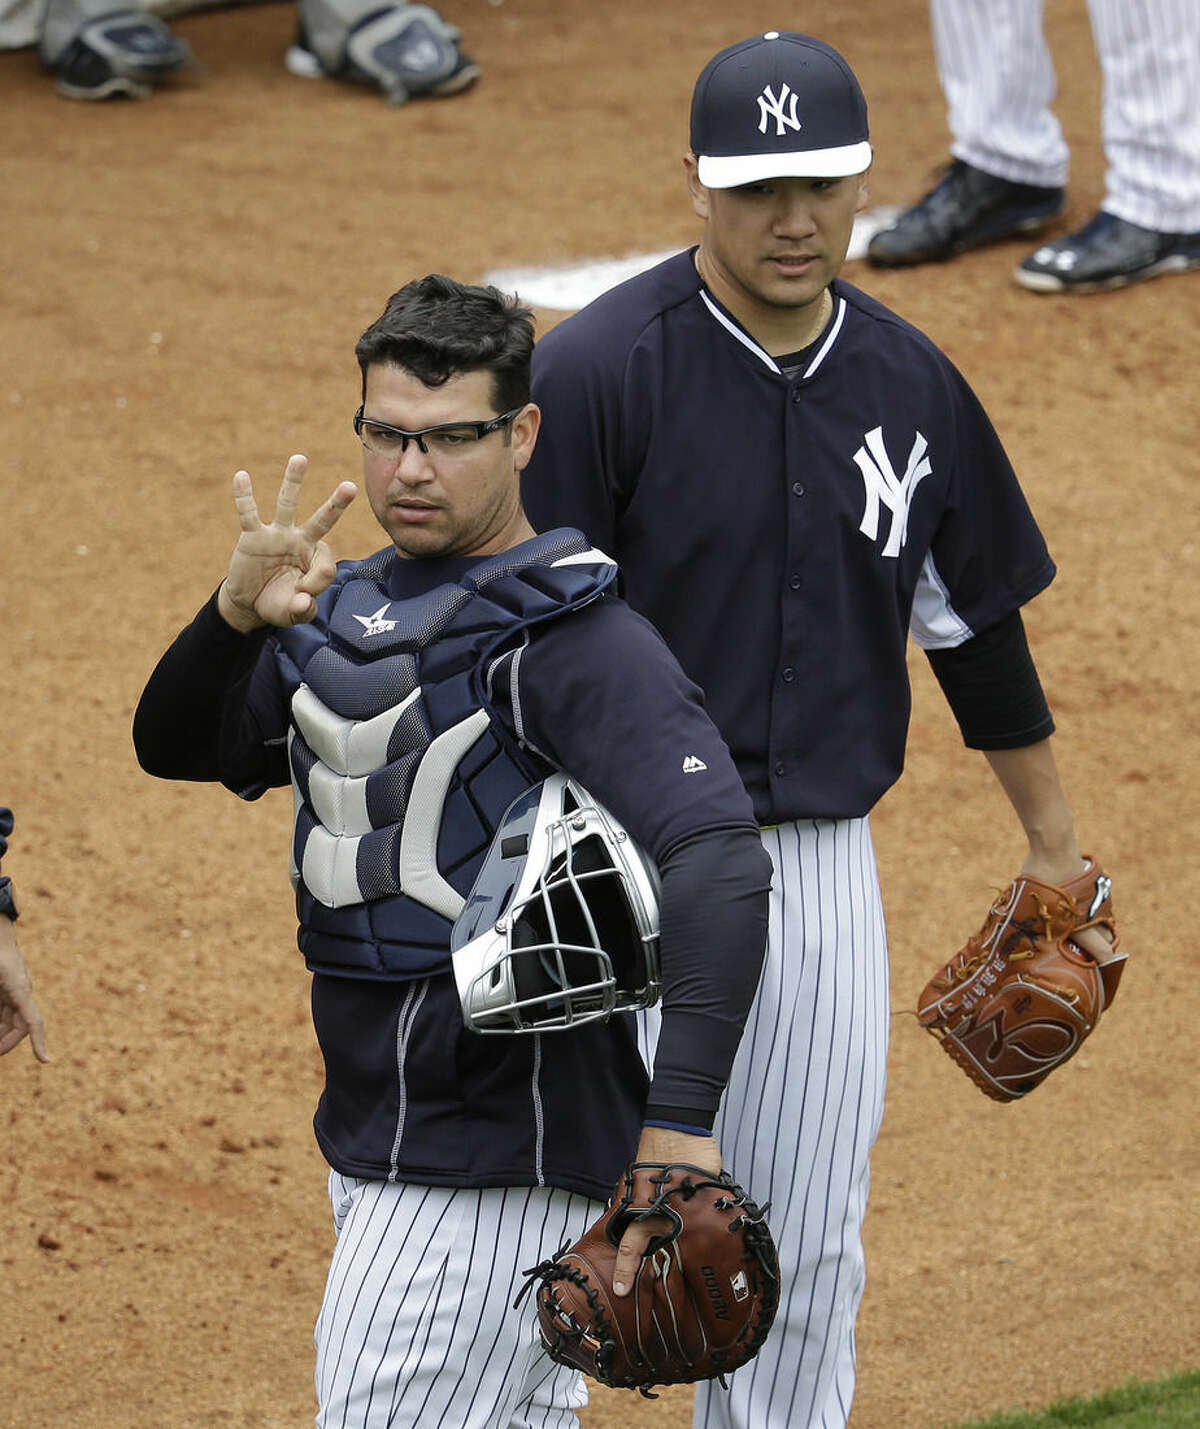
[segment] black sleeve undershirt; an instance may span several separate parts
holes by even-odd
[[[661,860],[661,962],[663,982],[662,1017],[645,1119],[662,1120],[710,1130],[757,987],[765,948],[772,867],[756,830],[709,830],[677,845]]]
[[[146,772],[160,778],[205,782],[225,779],[231,723],[245,718],[239,689],[249,680],[270,631],[267,627],[243,636],[219,616],[215,592],[191,623],[183,629],[156,665],[140,698],[133,722],[133,740],[139,763]]]
[[[1024,747],[1049,737],[1055,726],[1029,649],[1019,609],[995,625],[951,649],[926,651],[928,660],[960,728],[966,746],[983,751]]]

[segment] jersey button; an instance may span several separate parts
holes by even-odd
[[[790,576],[789,583],[790,588],[794,591],[799,590],[802,584],[802,576],[798,573],[794,573]]]
[[[783,777],[786,772],[786,766],[782,761],[775,763],[773,771],[777,777]]]
[[[792,483],[791,489],[794,496],[799,497],[804,494],[804,487],[802,483],[798,481]]]
[[[790,684],[794,682],[796,678],[796,672],[794,668],[789,666],[784,668],[780,675],[785,684]]]

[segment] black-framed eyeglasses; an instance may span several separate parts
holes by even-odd
[[[417,430],[408,430],[365,418],[362,405],[354,415],[354,429],[364,447],[374,454],[386,457],[400,457],[406,450],[409,442],[414,441],[422,454],[445,457],[464,454],[491,433],[508,427],[523,409],[523,405],[493,418],[479,421],[463,421],[440,424]]]

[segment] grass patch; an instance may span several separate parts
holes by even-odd
[[[1176,1373],[1154,1381],[1131,1381],[1094,1397],[1059,1401],[1040,1411],[1000,1413],[984,1420],[962,1425],[959,1429],[1200,1429],[1200,1370]]]

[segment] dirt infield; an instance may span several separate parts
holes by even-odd
[[[0,376],[4,671],[0,795],[18,814],[7,869],[24,895],[21,937],[47,1021],[54,1064],[38,1069],[25,1046],[0,1062],[4,1236],[0,1248],[0,1424],[112,1429],[303,1425],[312,1421],[311,1331],[331,1242],[322,1164],[308,1124],[321,1080],[286,880],[288,796],[243,806],[219,789],[158,784],[138,772],[128,737],[133,706],[156,656],[219,581],[235,531],[227,486],[239,465],[272,489],[289,452],[304,450],[321,493],[356,472],[354,339],[400,282],[435,268],[474,281],[490,268],[682,246],[696,236],[679,166],[691,79],[712,51],[756,28],[793,24],[829,38],[854,62],[872,103],[876,203],[915,197],[946,149],[943,108],[932,67],[924,0],[794,4],[721,3],[445,0],[485,73],[471,94],[392,110],[369,92],[294,79],[281,65],[295,16],[283,3],[194,15],[176,22],[203,66],[148,103],[91,106],[59,100],[30,53],[0,55],[6,267]],[[1182,915],[1196,894],[1194,840],[1200,785],[1193,701],[1200,538],[1200,416],[1193,381],[1199,277],[1173,278],[1097,298],[1033,297],[1009,282],[1016,244],[907,274],[846,273],[931,333],[968,374],[1005,438],[1061,571],[1026,616],[1060,729],[1059,758],[1085,844],[1107,863],[1132,960],[1114,1011],[1079,1058],[1023,1105],[986,1103],[905,1013],[928,972],[974,925],[1021,855],[1015,825],[980,758],[966,752],[920,656],[909,769],[874,818],[894,953],[889,1105],[875,1159],[855,1429],[928,1428],[1197,1363],[1195,1060],[1199,955],[1182,937]],[[1068,224],[1088,218],[1102,193],[1097,76],[1083,0],[1048,0],[1065,127],[1076,152]],[[684,1426],[689,1393],[652,1402],[601,1392],[587,1426]],[[339,556],[379,544],[364,501],[335,532]]]

